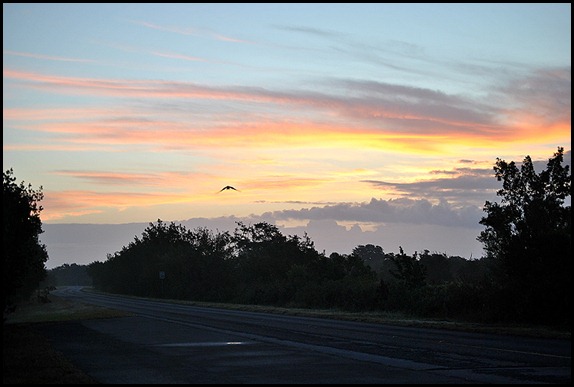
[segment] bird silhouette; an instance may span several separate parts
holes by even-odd
[[[228,185],[228,186],[223,187],[219,192],[221,192],[225,190],[231,190],[240,191],[238,190],[237,189],[233,187]]]

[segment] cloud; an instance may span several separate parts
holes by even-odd
[[[255,191],[266,190],[271,189],[276,190],[280,190],[297,188],[320,185],[330,180],[329,179],[321,178],[309,178],[299,177],[295,175],[284,175],[282,176],[269,176],[261,178],[245,180],[242,184],[249,189]]]
[[[149,112],[140,114],[136,112],[115,116],[113,111],[90,120],[90,115],[83,118],[78,113],[44,122],[29,123],[34,116],[20,118],[28,122],[16,125],[20,128],[59,135],[53,141],[94,146],[106,146],[111,152],[116,145],[129,145],[146,144],[154,149],[187,150],[191,148],[208,148],[218,149],[222,147],[241,148],[270,148],[301,147],[359,149],[385,149],[395,152],[410,152],[414,149],[424,152],[444,152],[441,144],[433,145],[432,139],[443,135],[433,133],[421,134],[397,133],[387,132],[367,127],[348,126],[344,123],[324,123],[306,119],[290,120],[259,117],[259,121],[218,122],[216,117],[213,122],[205,123],[201,118],[196,121],[180,119],[176,116],[163,121],[161,117],[153,118]],[[224,120],[229,119],[222,115],[219,119]],[[461,141],[460,137],[452,141]],[[243,121],[250,118],[243,116]]]
[[[483,202],[485,198],[489,198],[496,190],[500,188],[500,185],[493,176],[492,169],[455,169],[451,171],[431,171],[430,174],[436,174],[438,173],[450,175],[449,177],[423,180],[405,183],[395,182],[389,182],[378,180],[362,180],[362,182],[367,183],[379,188],[392,191],[402,196],[424,197],[435,200],[448,200],[458,202],[472,202],[476,203],[476,199]]]
[[[224,35],[205,28],[187,27],[173,26],[169,26],[161,25],[145,21],[132,21],[132,23],[140,25],[150,29],[168,32],[186,36],[206,37],[212,39],[220,41],[236,43],[249,44],[255,44],[255,42],[237,38]]]
[[[301,33],[306,35],[315,36],[332,39],[339,39],[342,37],[346,37],[347,35],[337,31],[331,30],[320,29],[313,27],[299,26],[277,25],[276,24],[275,28],[281,30],[292,32]]]
[[[202,173],[178,172],[171,172],[167,171],[159,172],[134,173],[118,172],[94,171],[69,170],[59,170],[51,174],[67,176],[87,181],[96,185],[110,186],[111,185],[124,185],[131,186],[144,185],[149,187],[160,186],[168,184],[174,188],[179,187],[192,180],[204,179],[210,177],[209,175]]]
[[[302,236],[306,233],[314,243],[316,249],[328,255],[334,252],[342,254],[350,254],[354,248],[360,245],[372,244],[381,246],[385,252],[399,253],[399,246],[408,254],[412,254],[416,251],[420,252],[427,250],[434,252],[444,253],[450,256],[460,256],[466,258],[478,258],[482,256],[482,246],[476,239],[480,231],[472,228],[416,224],[387,224],[372,231],[365,231],[358,223],[348,228],[339,224],[333,220],[312,220],[306,226],[292,227],[280,227],[281,231],[288,235],[296,234]]]
[[[330,255],[331,253],[350,254],[357,245],[373,244],[382,246],[385,252],[397,252],[401,246],[407,254],[425,250],[470,258],[481,257],[482,247],[476,240],[479,231],[474,228],[441,226],[418,224],[390,224],[381,226],[373,231],[365,231],[357,224],[350,227],[346,227],[333,220],[310,220],[303,226],[291,227],[278,225],[279,230],[285,235],[298,235],[302,237],[306,234],[312,240],[317,251]],[[45,231],[40,237],[50,255],[47,264],[49,269],[68,263],[86,265],[95,261],[105,261],[108,255],[119,251],[136,237],[140,237],[150,222],[141,223],[108,224],[53,224],[45,223],[43,227]],[[250,225],[260,222],[277,223],[267,215],[246,217],[193,218],[182,220],[173,220],[175,224],[180,224],[190,230],[205,228],[214,232],[234,232],[238,222]],[[172,222],[163,218],[163,222]]]
[[[156,56],[174,59],[179,59],[188,61],[203,62],[209,62],[209,60],[199,57],[192,56],[175,53],[153,51],[151,54]]]
[[[125,114],[125,110],[106,108],[96,108],[83,107],[79,108],[3,108],[3,119],[10,121],[41,121],[45,120],[49,121],[54,120],[58,121],[69,120],[104,118],[108,117],[112,114],[117,115]]]
[[[75,217],[90,214],[96,214],[113,209],[116,211],[123,211],[129,208],[143,208],[174,203],[184,203],[190,201],[190,192],[177,193],[161,192],[137,192],[131,191],[127,192],[115,191],[105,192],[99,191],[77,190],[63,190],[55,192],[48,190],[44,190],[44,199],[42,203],[44,210],[42,213],[42,220],[48,222],[54,221],[69,217]]]
[[[338,80],[325,83],[332,88],[327,92],[303,90],[292,91],[240,86],[205,86],[187,82],[102,79],[68,77],[4,69],[4,79],[20,81],[21,85],[56,92],[91,95],[105,95],[134,101],[141,98],[154,100],[148,104],[149,110],[132,111],[131,116],[114,116],[108,114],[89,122],[83,119],[79,122],[64,116],[58,121],[19,126],[34,130],[66,134],[57,139],[73,143],[110,144],[145,144],[166,149],[225,146],[306,146],[312,144],[326,147],[345,148],[365,147],[390,151],[447,154],[450,148],[466,144],[476,147],[490,147],[502,141],[528,143],[529,137],[536,137],[538,142],[569,136],[570,123],[556,119],[541,132],[537,121],[526,126],[506,125],[502,122],[509,113],[497,107],[464,97],[428,89],[370,81]],[[225,101],[231,104],[215,104],[214,110],[196,114],[192,120],[184,112],[188,100],[199,101]],[[170,100],[181,106],[179,116],[173,114],[169,120],[163,120],[159,101]],[[545,106],[550,113],[556,100],[551,98]],[[523,106],[521,111],[527,114],[528,106]],[[549,85],[547,94],[557,86]],[[517,110],[511,113],[518,118]]]
[[[386,140],[409,141],[418,149],[423,149],[430,137],[436,143],[444,145],[470,141],[490,147],[496,141],[527,142],[529,137],[535,136],[540,140],[540,127],[545,126],[542,134],[550,140],[570,133],[569,95],[570,91],[569,70],[546,72],[541,71],[530,79],[524,79],[492,91],[501,94],[495,103],[423,88],[369,81],[345,80],[333,80],[323,85],[331,88],[327,91],[281,90],[242,86],[208,86],[185,82],[78,78],[58,76],[4,69],[4,78],[24,82],[22,86],[36,87],[55,92],[77,93],[89,95],[104,95],[121,98],[142,98],[158,100],[170,99],[182,101],[188,100],[225,101],[248,104],[248,111],[255,117],[254,112],[258,112],[262,123],[276,122],[278,118],[288,125],[296,127],[303,121],[311,122],[318,127],[336,124],[350,134],[370,133]],[[498,103],[501,98],[505,98],[514,109],[502,108]],[[543,119],[531,117],[538,110]],[[525,82],[532,85],[526,88],[517,86]],[[523,90],[538,90],[529,94]],[[235,105],[240,111],[247,110]],[[259,124],[253,121],[252,127]]]
[[[56,56],[45,55],[33,53],[21,52],[8,50],[4,50],[3,53],[5,55],[18,56],[36,59],[46,60],[53,61],[74,62],[83,63],[90,63],[95,62],[94,60],[77,58],[73,58]]]
[[[571,121],[571,67],[565,67],[563,68],[554,68],[538,69],[525,77],[513,79],[506,84],[497,89],[502,95],[507,96],[509,106],[513,106],[515,109],[509,109],[509,114],[513,114],[516,110],[518,115],[528,112],[530,117],[537,117],[537,121],[549,123],[553,123],[557,121]]]
[[[313,205],[327,205],[340,204],[337,202],[332,202],[318,201],[314,202],[308,201],[296,201],[296,200],[278,201],[258,200],[256,203],[271,203],[288,204],[292,204]]]
[[[480,219],[481,210],[475,206],[456,207],[443,200],[436,204],[424,199],[416,199],[403,198],[386,200],[372,198],[368,203],[345,203],[300,209],[301,210],[285,210],[266,213],[261,216],[277,221],[293,219],[316,220],[333,220],[341,222],[358,222],[386,224],[415,224],[438,225],[452,227],[476,228]]]
[[[405,58],[422,60],[427,64],[432,62],[430,58],[424,54],[424,50],[421,46],[407,42],[394,40],[375,41],[371,38],[357,37],[350,34],[334,30],[320,29],[315,27],[288,25],[277,25],[276,29],[299,34],[304,34],[308,37],[313,38],[317,37],[328,42],[328,44],[322,43],[323,51],[331,51],[337,54],[344,54],[344,61],[351,60],[357,62],[363,62],[367,64],[373,64],[378,68],[383,67],[397,72],[397,74],[423,74],[426,76],[433,76],[427,65],[425,70],[421,70],[419,66],[405,65],[401,59]],[[435,72],[434,76],[438,76]]]

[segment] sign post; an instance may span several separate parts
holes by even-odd
[[[163,271],[159,271],[159,277],[161,284],[161,296],[163,299],[164,295],[164,286],[165,272]]]

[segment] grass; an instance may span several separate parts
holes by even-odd
[[[3,384],[97,384],[97,382],[69,362],[61,353],[54,350],[46,339],[29,326],[17,324],[13,325],[4,325],[3,334]]]
[[[3,384],[99,384],[94,380],[76,367],[61,353],[53,349],[49,342],[41,334],[37,332],[34,326],[39,323],[125,316],[127,313],[77,302],[73,302],[49,295],[50,303],[42,303],[35,300],[18,305],[15,311],[8,315],[3,327]]]
[[[23,323],[52,322],[76,320],[99,318],[108,318],[125,316],[127,312],[124,312],[88,304],[68,300],[50,295],[48,303],[44,303],[33,301],[19,305],[14,313],[8,316],[7,322],[12,324]]]
[[[49,295],[49,303],[41,303],[35,300],[18,306],[16,310],[7,317],[3,327],[3,384],[97,384],[97,382],[77,368],[60,353],[52,348],[47,340],[34,329],[35,324],[39,323],[126,316],[128,313],[69,300]],[[175,303],[249,311],[326,318],[374,323],[383,323],[402,326],[437,328],[476,332],[500,333],[536,337],[571,339],[570,331],[556,330],[548,327],[496,325],[486,325],[439,320],[410,318],[399,313],[375,312],[352,313],[334,310],[314,310],[253,305],[243,305],[191,302],[176,300],[162,300]]]
[[[340,320],[393,325],[397,326],[445,329],[469,332],[475,332],[501,334],[545,338],[571,339],[571,332],[562,327],[558,328],[553,327],[515,324],[487,324],[430,318],[424,319],[406,315],[400,312],[377,311],[373,312],[351,312],[332,309],[312,309],[277,307],[272,306],[235,304],[204,302],[176,300],[154,299],[154,300],[188,305],[257,312],[310,317],[327,318]]]

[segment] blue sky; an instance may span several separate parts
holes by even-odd
[[[494,200],[498,185],[491,171],[497,158],[520,162],[528,154],[542,166],[563,145],[570,163],[571,131],[571,4],[375,4],[3,4],[3,169],[13,168],[16,178],[44,189],[42,220],[46,224],[117,224],[138,222],[203,220],[265,219],[292,231],[312,230],[322,249],[343,249],[346,254],[358,243],[380,244],[387,251],[428,249],[475,257],[482,254],[476,238],[485,200]],[[449,230],[468,231],[456,241],[448,240]],[[224,185],[235,185],[240,191],[217,193]],[[336,242],[327,236],[338,234]]]

